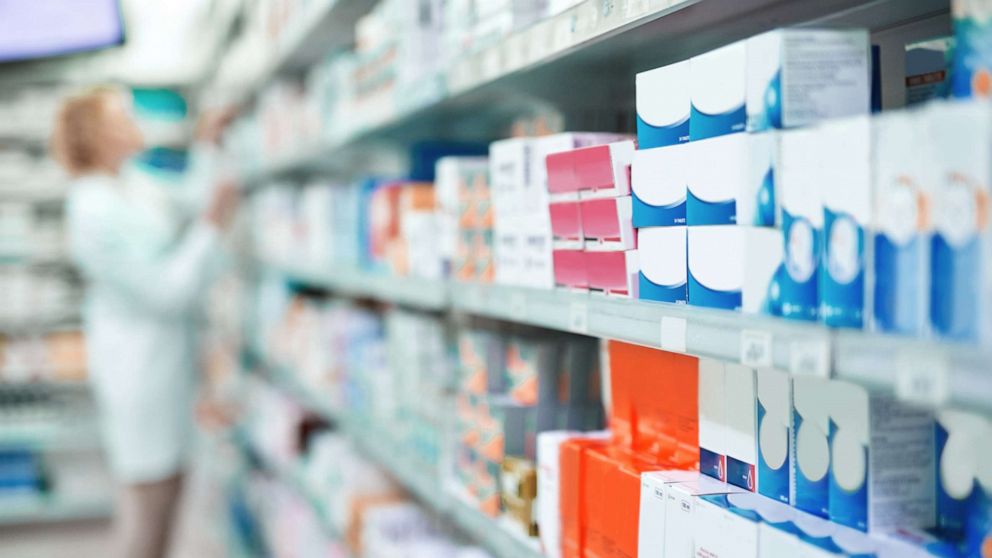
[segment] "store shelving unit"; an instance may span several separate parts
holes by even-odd
[[[801,375],[829,376],[863,384],[906,400],[930,406],[948,405],[992,413],[992,403],[985,394],[992,393],[992,377],[988,368],[992,355],[987,349],[956,343],[923,340],[850,330],[835,330],[813,323],[587,293],[392,277],[354,271],[342,272],[271,265],[295,282],[346,296],[364,298],[435,311],[446,309],[473,315],[609,339],[614,339],[699,356],[739,362],[756,367],[772,366]]]
[[[470,505],[451,490],[440,485],[439,480],[423,473],[421,468],[405,460],[394,451],[397,445],[389,432],[351,417],[327,404],[312,390],[300,384],[295,378],[292,372],[275,365],[263,364],[265,378],[304,407],[333,424],[358,447],[360,451],[386,471],[398,483],[421,503],[451,522],[472,540],[489,549],[501,558],[540,558],[544,556],[540,551],[536,542],[525,537],[506,522],[489,518]],[[286,481],[293,487],[296,481],[290,478]]]
[[[319,0],[308,3],[307,12],[297,18],[266,54],[254,75],[236,94],[234,101],[247,102],[258,92],[259,88],[279,76],[300,72],[331,52],[341,49],[353,43],[355,22],[375,5],[374,0]]]
[[[489,47],[464,55],[438,75],[423,80],[423,90],[404,92],[404,101],[392,110],[380,110],[366,119],[338,129],[318,145],[278,157],[250,170],[242,177],[247,188],[254,188],[285,175],[318,172],[352,175],[375,168],[376,149],[384,145],[407,145],[415,141],[442,138],[484,141],[505,134],[512,117],[539,103],[552,103],[567,114],[599,107],[631,108],[634,73],[692,56],[728,42],[784,25],[862,25],[878,30],[947,14],[947,0],[793,0],[588,0],[571,9],[517,31]],[[349,22],[328,16],[336,27]],[[264,72],[270,79],[277,71]]]

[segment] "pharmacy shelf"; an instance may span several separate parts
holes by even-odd
[[[537,542],[526,537],[504,521],[486,516],[473,507],[451,489],[442,486],[439,479],[423,474],[421,465],[409,462],[396,452],[397,445],[389,432],[333,408],[311,390],[300,384],[291,371],[278,366],[263,364],[265,378],[304,407],[333,424],[355,444],[361,452],[384,469],[398,483],[421,503],[427,506],[436,513],[449,520],[475,543],[484,546],[501,558],[540,558],[544,556],[539,550]]]
[[[443,139],[486,141],[506,135],[513,119],[535,108],[552,104],[566,115],[565,126],[571,129],[615,129],[620,112],[630,113],[635,96],[633,74],[692,56],[775,27],[799,24],[866,27],[881,30],[948,14],[948,0],[681,0],[587,0],[573,8],[512,33],[504,39],[478,51],[465,54],[438,75],[421,80],[416,90],[404,92],[396,107],[379,110],[362,120],[343,122],[320,144],[267,161],[242,176],[249,190],[286,175],[322,172],[348,175],[383,171],[376,150],[385,146],[404,146],[420,140]]]
[[[328,54],[353,44],[355,36],[355,25],[359,18],[368,13],[375,4],[375,0],[320,0],[307,2],[307,11],[298,17],[270,51],[268,57],[261,62],[253,80],[238,92],[234,100],[238,102],[246,102],[264,86],[270,83],[279,76],[297,73],[311,66]]]
[[[321,527],[329,538],[339,541],[343,539],[343,535],[332,523],[329,519],[329,513],[321,498],[311,489],[299,465],[284,465],[267,458],[263,452],[257,451],[251,443],[247,434],[243,432],[235,432],[235,439],[237,446],[265,471],[274,476],[284,485],[288,487],[300,497],[304,499],[316,515]]]
[[[11,496],[0,496],[0,526],[10,526],[43,523],[50,523],[87,520],[106,519],[112,515],[113,505],[109,499],[75,500],[60,497],[55,495],[33,497]]]
[[[349,269],[343,269],[331,271],[311,266],[273,264],[266,266],[277,270],[289,280],[306,286],[319,288],[346,296],[361,298],[369,298],[425,310],[444,310],[448,303],[448,290],[445,282],[411,277],[398,277]]]
[[[80,330],[82,326],[81,317],[78,312],[69,312],[63,315],[48,317],[43,317],[27,320],[6,320],[0,319],[0,336],[33,335]]]
[[[632,343],[709,358],[740,362],[755,367],[773,366],[800,375],[828,376],[869,386],[879,393],[894,395],[906,401],[934,407],[947,405],[992,414],[992,375],[988,367],[992,359],[992,348],[879,334],[861,331],[831,329],[815,323],[696,307],[561,290],[545,290],[494,285],[391,278],[360,273],[295,272],[286,266],[279,268],[296,282],[349,296],[369,298],[439,311],[447,309],[477,316]]]

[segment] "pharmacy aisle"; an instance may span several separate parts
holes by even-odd
[[[294,556],[305,540],[346,541],[333,552],[375,556],[460,556],[469,542],[497,557],[989,556],[991,470],[981,448],[992,447],[992,244],[986,211],[992,191],[992,114],[981,87],[988,65],[976,38],[989,32],[967,2],[533,2],[494,7],[478,2],[383,2],[354,23],[355,44],[304,67],[294,64],[293,34],[286,33],[282,60],[264,66],[273,81],[261,87],[211,84],[248,108],[225,135],[225,149],[244,180],[246,200],[245,316],[246,417],[241,429],[246,453],[310,518],[289,544],[270,511],[256,509],[256,541],[276,539],[274,554]]]
[[[105,45],[125,45],[96,55],[3,66],[3,23],[0,15],[0,92],[14,91],[0,106],[0,323],[0,522],[32,525],[98,516],[134,521],[138,486],[170,501],[185,483],[172,555],[296,558],[992,558],[992,0],[182,0],[160,8],[134,0],[104,1],[118,17]],[[128,87],[84,93],[56,109],[77,86],[111,81]],[[97,113],[112,134],[78,132]],[[73,181],[45,155],[50,140]],[[98,234],[107,221],[120,226],[110,240]],[[145,511],[171,509],[147,498]]]

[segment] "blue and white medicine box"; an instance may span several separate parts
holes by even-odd
[[[638,145],[641,150],[687,142],[690,136],[690,64],[687,60],[637,74],[635,79],[636,93],[637,135]]]
[[[739,41],[694,57],[690,59],[691,107],[690,130],[690,140],[695,141],[745,131],[747,122],[746,95],[747,59],[747,49],[744,41]]]
[[[791,429],[792,389],[791,375],[786,371],[762,368],[756,371],[757,388],[756,415],[758,425],[757,490],[761,495],[785,504],[790,504],[791,445],[792,441]]]
[[[951,92],[955,97],[964,98],[972,97],[987,98],[992,94],[992,43],[988,40],[992,31],[992,4],[986,0],[952,0],[951,5],[954,34],[956,40],[951,70]]]
[[[818,185],[822,171],[819,130],[814,128],[784,131],[779,135],[779,147],[777,163],[778,175],[777,179],[781,200],[781,232],[783,236],[783,245],[782,263],[775,277],[778,292],[777,305],[772,308],[773,313],[787,318],[805,320],[817,320],[819,307],[818,276],[824,213]]]
[[[832,118],[870,113],[870,61],[868,32],[863,30],[801,29],[778,29],[751,38],[746,41],[747,59],[747,127],[749,131],[798,127]]]
[[[829,518],[829,476],[831,452],[829,443],[830,415],[829,380],[810,376],[795,376],[793,380],[792,430],[793,440],[790,448],[793,453],[791,460],[794,468],[790,499],[793,505],[800,510],[824,518]]]
[[[934,517],[934,497],[933,482],[934,460],[932,450],[934,442],[933,414],[928,410],[911,407],[892,398],[869,394],[867,387],[848,382],[833,380],[827,390],[830,401],[830,452],[829,515],[831,521],[861,531],[876,531],[900,528],[920,528],[930,526]],[[898,484],[898,490],[891,489]]]
[[[686,195],[686,223],[690,226],[735,224],[753,226],[776,226],[777,220],[774,159],[777,148],[775,131],[751,134],[732,134],[689,143],[691,164]]]
[[[631,186],[633,198],[633,224],[635,228],[666,226],[681,226],[686,224],[686,206],[687,186],[691,167],[693,144],[682,144],[648,149],[640,149],[634,152],[631,168]]]
[[[779,295],[781,288],[776,282],[777,271],[783,258],[782,232],[773,228],[727,225],[688,227],[688,300],[691,305],[742,311],[746,313],[772,314],[775,308],[780,305]]]
[[[870,120],[867,116],[833,120],[818,127],[818,142],[820,156],[817,183],[823,204],[823,244],[819,274],[820,319],[827,325],[834,327],[863,328],[865,315],[867,254],[867,229],[871,215]]]
[[[931,248],[931,326],[937,335],[954,340],[988,342],[992,337],[992,244],[989,215],[992,195],[989,182],[992,175],[992,107],[985,101],[931,103],[929,110],[929,138],[935,151],[937,179],[933,197],[934,232]]]
[[[989,502],[990,494],[980,494],[983,488],[978,479],[981,470],[988,471],[991,455],[982,456],[983,444],[992,444],[992,422],[980,415],[949,409],[942,409],[936,414],[934,425],[936,466],[935,471],[937,521],[936,530],[940,535],[950,540],[963,540],[973,504],[982,500]]]
[[[638,247],[640,263],[638,298],[655,301],[685,304],[688,300],[687,287],[687,231],[685,225],[676,227],[651,227],[638,229]]]
[[[874,116],[872,133],[873,181],[873,201],[871,227],[874,231],[873,274],[873,306],[871,310],[871,327],[877,331],[923,336],[927,331],[929,303],[929,254],[932,230],[930,215],[934,169],[929,136],[919,131],[926,128],[925,111],[899,111]]]

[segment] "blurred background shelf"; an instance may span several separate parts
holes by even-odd
[[[50,523],[110,518],[113,510],[112,502],[108,499],[80,500],[63,499],[56,495],[40,497],[0,496],[0,526],[13,526],[37,523]]]
[[[718,46],[777,27],[795,25],[865,26],[879,34],[898,26],[948,16],[947,0],[795,0],[628,0],[588,1],[518,30],[487,47],[458,57],[451,66],[418,84],[417,90],[406,92],[391,109],[371,112],[356,122],[336,125],[333,137],[252,167],[241,176],[247,188],[252,189],[285,176],[318,173],[346,176],[383,171],[394,159],[389,149],[426,140],[486,141],[506,134],[508,121],[536,106],[554,105],[566,116],[565,129],[610,129],[618,124],[614,119],[597,120],[604,107],[620,108],[634,99],[634,74],[710,50]]]

